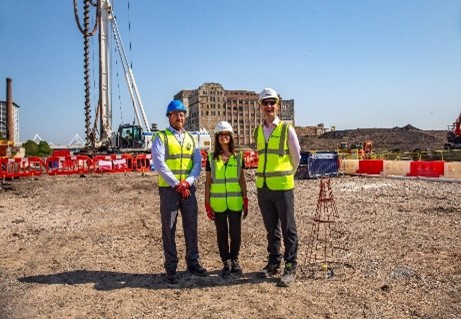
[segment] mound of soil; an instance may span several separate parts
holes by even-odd
[[[359,128],[351,130],[341,130],[328,132],[318,137],[302,136],[299,137],[301,146],[303,150],[325,150],[334,151],[338,149],[342,142],[347,142],[349,146],[358,143],[362,143],[366,140],[372,140],[374,150],[379,151],[390,150],[405,152],[411,152],[421,150],[442,150],[447,140],[447,131],[439,130],[421,130],[410,125],[402,127],[386,128]]]

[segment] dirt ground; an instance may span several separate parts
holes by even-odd
[[[330,179],[339,218],[338,223],[346,234],[341,240],[349,249],[343,263],[331,264],[335,274],[326,280],[325,272],[312,266],[307,256],[319,191],[319,180],[301,180],[296,182],[296,212],[300,240],[298,277],[290,288],[280,288],[275,285],[277,278],[259,279],[254,274],[265,265],[266,243],[262,220],[257,205],[253,171],[247,170],[251,214],[243,223],[241,261],[245,275],[226,279],[220,277],[221,264],[216,244],[214,224],[206,218],[204,210],[204,180],[202,176],[198,186],[199,214],[199,244],[202,262],[211,274],[204,278],[195,277],[185,272],[183,231],[179,221],[177,235],[179,257],[180,285],[167,285],[164,275],[156,173],[73,176],[44,176],[3,182],[0,186],[0,318],[234,318],[461,318],[461,184],[413,179],[399,179],[341,176]]]

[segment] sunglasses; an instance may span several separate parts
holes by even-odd
[[[230,137],[230,134],[226,133],[220,133],[219,136],[224,137]]]
[[[267,101],[269,100],[265,100],[260,103],[264,106],[270,105],[272,106],[276,104],[277,102],[273,100]]]

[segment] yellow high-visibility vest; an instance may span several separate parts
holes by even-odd
[[[210,204],[214,212],[221,213],[219,212],[224,212],[228,209],[234,211],[242,211],[243,207],[243,203],[242,192],[239,181],[243,165],[243,161],[242,154],[232,155],[229,158],[226,166],[220,157],[214,160],[212,152],[209,155],[209,160],[211,168],[211,176],[212,180],[210,192]]]
[[[193,155],[195,148],[195,141],[191,135],[186,130],[182,146],[175,136],[170,130],[166,129],[158,132],[158,136],[162,141],[165,147],[165,163],[179,181],[181,181],[188,177],[193,165]],[[159,179],[158,181],[159,187],[169,187],[169,185],[164,178],[163,179],[159,173]]]
[[[258,165],[256,173],[256,184],[258,188],[262,188],[264,183],[272,190],[289,190],[294,188],[294,180],[293,167],[290,159],[288,147],[288,124],[280,121],[271,134],[267,143],[266,144],[262,124],[255,128],[254,133],[258,155]]]

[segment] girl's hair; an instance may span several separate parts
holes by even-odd
[[[223,150],[219,142],[219,134],[215,134],[214,150],[213,154],[213,158],[216,159],[217,159],[220,154],[221,154]],[[229,148],[229,152],[234,155],[235,155],[235,150],[233,134],[230,134]]]

